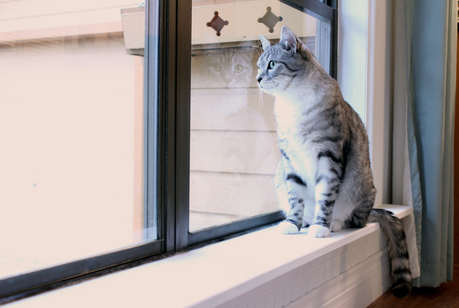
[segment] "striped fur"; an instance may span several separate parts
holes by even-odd
[[[278,127],[277,131],[281,157],[277,168],[275,180],[276,191],[287,217],[279,226],[282,233],[289,234],[296,233],[303,227],[309,226],[308,234],[313,237],[326,237],[332,232],[344,228],[363,227],[368,222],[379,222],[387,240],[391,259],[392,273],[396,282],[394,286],[394,295],[403,296],[411,291],[411,278],[406,240],[400,221],[385,210],[373,209],[376,192],[373,181],[369,157],[369,143],[365,128],[359,116],[343,98],[336,81],[328,75],[308,48],[287,27],[283,27],[279,44],[273,45],[264,37],[260,36],[264,51],[257,63],[259,68],[257,78],[259,86],[263,91],[276,97],[275,112]]]

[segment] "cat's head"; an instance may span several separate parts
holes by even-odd
[[[263,52],[257,63],[258,69],[257,81],[260,88],[267,93],[272,94],[281,94],[284,92],[289,91],[289,87],[297,83],[303,84],[307,81],[309,76],[314,72],[321,69],[320,65],[309,48],[297,37],[293,33],[288,27],[284,26],[281,31],[281,36],[278,44],[273,45],[264,37],[260,35],[260,39],[262,43]]]

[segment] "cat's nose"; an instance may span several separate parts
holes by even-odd
[[[258,84],[259,83],[261,82],[263,78],[262,77],[258,77],[257,80]]]

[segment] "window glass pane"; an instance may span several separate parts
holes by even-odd
[[[152,240],[157,235],[144,223],[143,172],[144,65],[143,50],[145,33],[143,8],[138,8],[138,1],[120,0],[63,1],[59,0],[0,1],[0,278],[79,259]]]
[[[278,1],[220,1],[194,0],[192,14],[191,114],[190,185],[190,232],[265,213],[279,210],[278,200],[275,194],[273,177],[280,155],[277,144],[276,125],[273,111],[274,97],[263,94],[258,88],[255,79],[257,72],[256,63],[261,52],[258,37],[261,33],[274,43],[278,41],[282,26],[286,25],[310,47],[326,70],[330,68],[330,37],[331,29],[329,21],[322,21]]]

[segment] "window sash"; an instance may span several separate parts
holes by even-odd
[[[144,244],[129,248],[124,248],[114,252],[111,252],[93,257],[75,261],[11,277],[0,280],[0,305],[3,301],[7,302],[16,299],[12,296],[22,293],[19,298],[43,292],[49,289],[47,286],[59,282],[109,267],[122,264],[157,254],[160,252],[162,240],[158,240],[147,244]],[[30,289],[34,291],[29,294]]]
[[[165,40],[165,25],[162,19],[157,18],[164,11],[166,0],[154,2],[147,0],[145,9],[146,31],[145,52],[146,56],[145,75],[145,126],[144,130],[145,134],[145,188],[144,205],[147,211],[146,226],[153,227],[157,225],[157,240],[148,243],[119,248],[118,250],[112,251],[92,257],[77,260],[6,278],[0,280],[0,304],[15,300],[55,288],[64,281],[108,268],[122,265],[145,258],[157,255],[166,251],[164,235],[166,234],[165,226],[162,219],[156,220],[155,216],[161,217],[165,211],[164,206],[160,202],[161,177],[156,177],[155,169],[158,169],[158,175],[162,175],[160,155],[162,148],[156,145],[155,137],[162,128],[158,125],[162,122],[156,120],[161,112],[158,102],[164,95],[158,86],[165,72],[165,67],[158,66],[158,60],[166,57],[167,49],[161,48]],[[153,211],[155,202],[157,205],[157,213]],[[169,233],[175,233],[171,225]],[[158,42],[158,37],[163,38],[162,42]],[[156,127],[153,123],[159,123]]]
[[[201,245],[207,242],[227,237],[282,220],[284,214],[280,211],[260,215],[223,225],[201,230],[195,233],[189,233],[189,188],[190,164],[189,160],[190,154],[190,98],[191,88],[190,84],[191,68],[191,19],[192,5],[191,1],[182,1],[178,7],[177,22],[177,42],[180,42],[180,47],[175,50],[177,59],[176,72],[176,106],[175,147],[176,158],[175,173],[170,173],[176,178],[174,198],[176,206],[176,252],[194,245]],[[322,20],[330,20],[332,32],[331,38],[330,73],[336,79],[337,73],[336,68],[337,30],[337,0],[327,0],[327,4],[323,3],[318,0],[279,0],[283,3]]]

